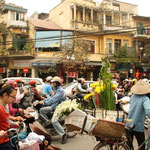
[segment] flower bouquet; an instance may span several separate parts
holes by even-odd
[[[63,118],[61,117],[66,117],[67,116],[72,112],[77,109],[78,109],[82,108],[79,106],[81,105],[77,103],[76,100],[67,99],[67,100],[58,105],[54,112],[54,116],[58,118],[59,119]]]

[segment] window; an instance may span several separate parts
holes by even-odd
[[[90,40],[86,40],[86,41],[88,44],[88,52],[92,54],[96,53],[95,52],[95,41]]]
[[[115,16],[114,19],[114,25],[119,26],[120,22],[119,24],[119,20],[118,16]]]
[[[6,35],[2,35],[3,43],[3,47],[6,48]]]
[[[18,20],[23,21],[24,21],[25,17],[23,13],[13,12],[11,12],[11,20],[14,21],[20,21]]]
[[[80,10],[80,21],[83,21],[83,12],[84,11]]]
[[[91,19],[91,13],[92,12],[88,11],[88,20],[90,23]]]
[[[106,16],[106,25],[111,25],[112,23],[112,17],[107,15]]]
[[[124,40],[124,46],[130,47],[129,46],[129,40]]]
[[[16,13],[16,21],[20,20],[19,19],[19,13]]]
[[[11,19],[12,21],[15,20],[15,12],[11,12]]]
[[[72,19],[74,19],[74,9],[72,9]]]
[[[106,42],[106,54],[108,55],[113,53],[112,50],[112,39],[107,39]]]
[[[115,39],[115,50],[118,50],[121,46],[121,39]]]

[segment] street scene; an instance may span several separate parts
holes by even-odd
[[[150,47],[150,14],[147,10],[148,2],[144,0],[109,0],[75,0],[37,1],[31,0],[28,2],[25,0],[1,0],[0,3],[0,150],[6,149],[11,150],[80,150],[146,150],[150,149]]]

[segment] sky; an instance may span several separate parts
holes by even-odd
[[[58,5],[61,1],[62,0],[5,0],[6,3],[12,3],[20,6],[24,6],[22,7],[28,9],[27,17],[31,16],[36,10],[38,13],[45,12],[43,13],[48,13],[51,9]],[[150,0],[118,0],[121,1],[134,4],[138,5],[138,14],[142,16],[149,16],[150,18],[150,10],[149,12],[150,6]],[[94,1],[100,2],[103,0],[95,0]]]

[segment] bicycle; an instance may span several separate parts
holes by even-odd
[[[99,141],[99,143],[95,146],[93,150],[131,150],[132,147],[133,149],[133,144],[132,146],[131,144],[129,148],[129,138],[126,136],[125,131],[129,131],[133,129],[135,127],[133,126],[125,127],[125,124],[114,122],[113,122],[106,120],[99,120],[97,123],[99,124],[93,128],[95,129],[92,130],[92,134],[95,136],[97,141]]]
[[[101,142],[99,143],[95,146],[93,150],[130,150],[129,146],[128,146],[126,137],[124,136],[117,138],[110,138],[100,137],[96,137],[96,141],[97,140]]]

